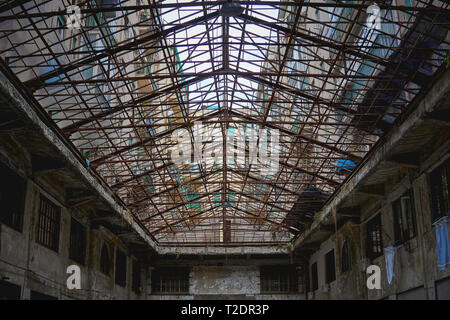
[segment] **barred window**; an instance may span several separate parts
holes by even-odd
[[[413,208],[413,201],[412,192],[408,191],[393,203],[394,219],[394,225],[395,237],[396,241],[400,241],[402,243],[411,239],[416,236],[416,225],[415,216]]]
[[[447,164],[442,165],[433,171],[430,175],[431,200],[433,221],[435,221],[442,217],[447,215],[450,210],[450,193],[449,189],[450,171],[450,163],[445,163]]]
[[[294,292],[298,291],[297,286],[296,275],[296,271],[294,266],[262,266],[260,270],[260,275],[261,293],[285,293]]]
[[[2,177],[0,180],[0,222],[20,232],[22,231],[22,225],[24,205],[24,201],[26,189],[26,181],[13,171],[2,164],[0,164],[0,176]]]
[[[381,219],[381,215],[379,214],[367,223],[367,257],[372,260],[378,257],[383,254],[382,247],[383,249],[382,242],[382,234]]]
[[[86,228],[81,224],[73,218],[71,220],[70,242],[69,253],[69,258],[78,263],[84,265],[85,261],[86,247]]]
[[[174,294],[189,293],[189,268],[158,268],[152,271],[152,293],[167,293]]]
[[[127,265],[127,259],[126,255],[120,250],[118,249],[116,250],[115,269],[115,283],[121,286],[126,286]]]
[[[37,238],[37,242],[57,252],[59,245],[60,221],[60,208],[58,207],[48,199],[41,194],[40,200],[39,213],[38,223]]]

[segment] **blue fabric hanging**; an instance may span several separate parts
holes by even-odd
[[[341,174],[345,174],[351,172],[356,166],[356,165],[353,161],[344,159],[338,159],[337,163],[336,161],[335,169],[336,173]]]
[[[390,285],[395,274],[394,273],[394,260],[395,252],[396,248],[392,245],[389,245],[384,248],[386,267],[386,269],[388,282]]]
[[[88,152],[86,150],[83,154],[84,158],[85,157],[86,168],[88,171],[90,167],[90,163],[87,157],[88,156]]]
[[[437,251],[438,263],[437,261],[438,270],[444,270],[450,266],[450,245],[448,236],[447,221],[447,217],[445,217],[435,222],[436,230]]]

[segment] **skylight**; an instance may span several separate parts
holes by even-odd
[[[328,199],[360,164],[379,139],[389,131],[439,69],[449,49],[447,4],[439,1],[391,1],[379,6],[380,26],[375,28],[367,22],[371,11],[365,1],[239,1],[243,13],[225,18],[220,12],[223,1],[117,1],[106,7],[98,1],[86,1],[81,5],[80,28],[67,28],[66,0],[59,9],[37,0],[31,0],[23,7],[10,6],[0,18],[0,56],[70,143],[76,147],[83,165],[116,195],[122,204],[160,245],[284,245],[304,232]],[[257,132],[256,157],[279,155],[275,173],[262,170],[264,161],[251,162],[252,132]],[[245,161],[238,162],[239,152],[229,155],[240,142]],[[201,161],[195,160],[194,149],[209,155]],[[194,138],[202,131],[202,140],[199,144]],[[177,164],[176,153],[186,161]],[[235,144],[226,145],[232,137]]]

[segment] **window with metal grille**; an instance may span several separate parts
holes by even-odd
[[[20,232],[22,231],[22,227],[24,203],[26,188],[26,181],[13,171],[2,164],[0,164],[0,177],[1,175],[0,184],[0,222]]]
[[[344,241],[344,243],[342,247],[341,256],[341,271],[344,272],[350,270],[351,260],[349,248],[348,243],[347,241]]]
[[[311,265],[311,279],[312,291],[314,291],[318,289],[318,273],[317,262],[316,262]]]
[[[60,221],[60,209],[53,203],[48,199],[41,194],[40,200],[39,213],[37,233],[37,242],[57,252],[59,245]]]
[[[376,258],[382,255],[383,251],[382,250],[382,236],[381,215],[379,214],[367,223],[367,257],[371,259],[371,260]]]
[[[115,283],[121,286],[126,286],[127,263],[127,258],[125,254],[121,251],[117,249],[116,251],[115,268]]]
[[[106,275],[110,276],[111,272],[111,262],[110,249],[109,249],[107,244],[105,243],[104,243],[101,251],[100,260],[100,271]]]
[[[71,220],[70,241],[69,254],[69,258],[78,263],[84,265],[85,261],[86,247],[86,228],[81,224],[73,218]]]
[[[297,287],[296,274],[295,266],[262,266],[260,269],[260,279],[261,293],[283,293],[294,292],[298,291]]]
[[[157,268],[152,271],[152,293],[173,294],[185,294],[189,292],[189,268]]]
[[[416,236],[416,226],[415,215],[413,207],[414,206],[412,192],[408,191],[393,203],[394,219],[394,224],[395,240],[402,243],[411,239]]]
[[[335,253],[333,248],[332,250],[328,252],[325,256],[325,265],[326,283],[328,284],[336,280],[335,263]]]
[[[431,202],[433,222],[444,216],[448,216],[450,209],[449,184],[450,176],[450,162],[448,162],[435,169],[430,175]]]
[[[138,261],[134,260],[133,259],[132,266],[132,288],[133,292],[138,293],[136,294],[140,293],[141,273],[140,264]]]
[[[231,240],[231,221],[227,220],[225,221],[224,221],[223,238],[224,242],[230,242]]]

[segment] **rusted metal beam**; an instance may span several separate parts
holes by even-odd
[[[69,72],[86,65],[91,64],[100,60],[127,50],[138,49],[140,45],[156,40],[162,37],[167,37],[171,34],[190,26],[197,25],[214,18],[219,15],[218,11],[191,20],[166,29],[164,29],[149,35],[135,39],[130,43],[119,45],[107,50],[104,50],[102,53],[91,55],[85,58],[81,59],[77,62],[66,66],[43,74],[33,79],[29,80],[24,83],[30,90],[34,91],[45,86],[45,81]]]

